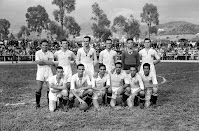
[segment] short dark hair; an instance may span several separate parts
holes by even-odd
[[[105,42],[110,41],[112,42],[112,39],[108,38],[108,40],[107,38]]]
[[[151,42],[150,38],[146,38],[145,37],[144,42],[147,41]]]
[[[135,68],[137,73],[138,71],[138,70],[137,66],[133,66],[135,65],[131,66],[130,65],[129,70],[131,68]]]
[[[122,67],[122,63],[121,62],[117,62],[116,61],[115,66],[118,64],[120,64]]]
[[[148,63],[144,63],[143,66],[144,69],[144,66],[148,66],[150,70],[150,64]]]
[[[42,40],[41,40],[40,44],[44,43],[44,42],[48,43],[48,40],[44,39]]]
[[[61,69],[63,70],[63,67],[62,66],[58,66],[57,65],[56,70]]]
[[[91,37],[90,36],[86,36],[83,38],[88,38],[90,43],[91,40]]]
[[[84,68],[84,65],[82,64],[78,64],[77,67],[78,70],[78,67],[83,66]]]
[[[69,43],[67,39],[63,39],[62,38],[61,43],[64,41],[67,41],[65,42]]]
[[[132,41],[134,42],[133,38],[129,38],[128,37],[127,42],[131,40]]]
[[[99,70],[101,67],[105,67],[106,70],[106,66],[103,64],[99,64]]]

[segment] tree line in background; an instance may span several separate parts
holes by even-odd
[[[22,25],[16,37],[25,39],[29,36],[31,32],[37,33],[40,37],[42,30],[49,31],[50,36],[55,35],[58,40],[71,36],[75,37],[80,35],[81,28],[77,22],[76,22],[75,18],[69,15],[75,8],[76,0],[52,0],[52,4],[57,6],[59,8],[55,10],[54,9],[53,14],[55,21],[49,19],[49,16],[44,7],[40,5],[31,7],[28,8],[25,15],[27,24],[28,26]],[[134,18],[132,14],[127,18],[121,15],[114,18],[112,26],[111,27],[111,22],[108,18],[104,11],[100,8],[99,4],[95,2],[92,6],[92,11],[93,15],[91,19],[93,23],[91,28],[93,32],[93,36],[99,40],[99,41],[103,41],[109,37],[111,37],[113,32],[121,36],[122,35],[133,38],[139,38],[141,32],[140,29],[140,22]],[[152,33],[157,34],[157,29],[156,27],[159,23],[157,7],[155,5],[146,3],[140,16],[142,20],[141,22],[145,22],[148,27],[148,32],[149,38]],[[8,39],[10,24],[9,20],[4,19],[0,19],[0,39]],[[11,33],[10,37],[14,37]]]

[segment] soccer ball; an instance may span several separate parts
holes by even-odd
[[[81,103],[83,104],[79,104],[79,109],[84,111],[88,110],[89,107],[87,103]]]

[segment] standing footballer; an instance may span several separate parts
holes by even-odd
[[[145,48],[139,51],[139,54],[141,58],[142,62],[140,69],[140,73],[143,74],[143,66],[145,63],[149,63],[150,65],[150,72],[154,74],[156,78],[156,76],[155,65],[159,63],[160,61],[160,57],[156,51],[150,47],[151,45],[151,40],[149,38],[145,38],[144,42],[144,46]]]
[[[91,38],[89,36],[85,36],[84,39],[83,47],[79,49],[78,50],[76,59],[76,63],[77,65],[79,64],[83,64],[85,67],[85,74],[86,72],[89,76],[90,80],[91,80],[94,74],[94,67],[97,63],[97,58],[95,49],[91,47],[90,47],[89,43],[90,45]]]
[[[46,82],[47,88],[48,86],[48,82],[49,78],[53,76],[53,75],[52,71],[51,66],[54,66],[55,65],[53,61],[54,61],[53,53],[49,51],[48,50],[48,41],[46,40],[42,40],[41,43],[41,50],[37,51],[35,55],[35,61],[37,65],[37,72],[36,76],[37,84],[37,90],[35,95],[36,99],[36,108],[39,108],[40,107],[40,103],[41,93],[44,82]],[[48,97],[48,91],[47,93],[47,99]]]
[[[111,70],[115,68],[115,63],[117,59],[117,52],[111,49],[112,47],[112,41],[111,39],[107,39],[106,42],[106,49],[100,52],[99,57],[99,62],[100,64],[104,64],[106,66],[106,70],[110,73]]]
[[[68,46],[69,42],[65,39],[64,38],[61,42],[61,48],[60,50],[55,52],[54,55],[54,56],[58,61],[58,66],[62,66],[64,70],[64,74],[69,78],[67,83],[67,87],[69,90],[70,85],[70,81],[72,76],[72,72],[71,65],[72,61],[76,60],[75,59],[75,54],[71,51],[68,49]]]

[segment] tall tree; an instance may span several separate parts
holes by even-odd
[[[28,38],[26,37],[30,35],[30,33],[29,29],[25,26],[23,26],[25,25],[21,26],[20,30],[17,35],[18,38],[22,38],[21,37],[25,39]]]
[[[42,29],[48,29],[49,17],[48,13],[46,12],[45,8],[40,5],[39,5],[35,7],[29,7],[27,10],[26,16],[26,20],[28,25],[28,28],[31,30],[29,31],[33,31],[36,32],[41,33]]]
[[[92,12],[94,15],[95,16],[90,19],[94,21],[94,22],[91,28],[92,28],[94,37],[98,38],[100,41],[104,41],[105,38],[107,38],[112,35],[109,28],[110,26],[110,22],[111,24],[110,20],[108,20],[107,16],[102,9],[101,10],[98,4],[98,3],[95,2],[92,6]]]
[[[49,25],[49,30],[51,35],[56,35],[56,39],[60,40],[66,37],[68,37],[65,30],[63,30],[61,26],[56,23],[55,21],[51,21]]]
[[[128,19],[125,17],[121,15],[119,16],[118,16],[114,18],[112,28],[113,32],[119,33],[118,32],[122,35],[123,34],[124,34],[128,37],[135,38],[133,37],[138,37],[140,34],[140,25],[138,21],[139,20],[134,19],[133,15],[130,15],[130,17]]]
[[[76,21],[74,17],[70,16],[66,16],[64,21],[64,25],[69,34],[75,36],[79,36],[80,34],[81,28]]]
[[[61,26],[63,30],[64,22],[64,17],[66,12],[69,13],[71,13],[74,9],[75,11],[75,3],[76,5],[75,1],[77,0],[53,0],[52,3],[53,4],[59,7],[59,9],[55,10],[54,10],[53,14],[56,21],[61,23]]]
[[[125,21],[127,20],[124,16],[120,15],[121,16],[118,16],[114,18],[112,28],[111,26],[112,31],[120,35],[120,36],[124,33],[124,29],[127,22]]]
[[[0,37],[1,35],[0,39],[7,39],[8,37],[10,25],[10,22],[8,20],[4,19],[0,19]]]
[[[140,34],[141,30],[140,32],[140,24],[138,20],[134,19],[133,15],[130,15],[130,17],[125,25],[124,31],[126,32],[127,36],[127,37],[132,38],[138,38]]]
[[[156,26],[152,26],[150,29],[150,34],[154,34],[153,33],[157,35],[158,31],[158,30]]]
[[[148,29],[149,39],[150,37],[150,33],[151,35],[150,31],[150,27],[151,29],[152,24],[158,25],[159,23],[159,18],[158,20],[159,16],[158,11],[156,6],[155,5],[146,3],[144,7],[143,6],[143,11],[140,15],[143,23],[144,22],[147,23]]]

